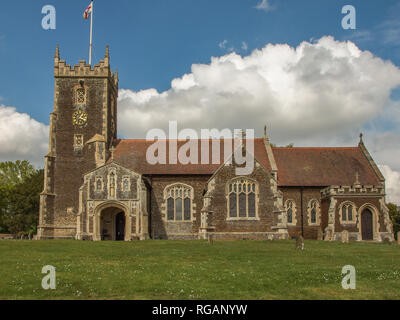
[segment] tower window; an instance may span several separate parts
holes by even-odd
[[[78,88],[76,91],[76,103],[79,104],[85,104],[86,102],[86,92],[85,88]]]

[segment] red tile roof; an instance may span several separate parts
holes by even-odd
[[[278,168],[278,186],[311,186],[350,185],[354,184],[356,177],[358,171],[360,183],[364,185],[379,185],[378,178],[360,148],[356,147],[342,148],[287,148],[273,147],[273,152]],[[114,144],[115,148],[114,157],[115,161],[125,167],[141,174],[166,175],[212,175],[224,162],[224,140],[220,140],[219,164],[200,164],[202,141],[207,143],[211,160],[212,140],[197,140],[198,146],[199,164],[169,164],[169,143],[177,140],[166,140],[166,154],[167,164],[149,164],[145,157],[148,149],[154,142],[147,141],[142,139],[116,140]],[[254,152],[256,160],[270,172],[271,166],[264,145],[264,139],[254,139]],[[184,145],[187,141],[178,141],[178,150]],[[232,140],[225,140],[232,144]]]
[[[278,168],[278,184],[281,186],[315,186],[346,185],[353,185],[356,179],[356,172],[359,172],[359,180],[362,185],[380,185],[376,175],[368,161],[359,147],[343,148],[281,148],[277,147],[272,149]]]
[[[153,165],[148,163],[146,159],[146,153],[148,149],[154,142],[138,139],[127,140],[116,140],[114,144],[115,148],[114,157],[115,161],[125,167],[141,174],[163,174],[184,175],[188,174],[193,175],[199,175],[203,174],[208,175],[212,175],[224,162],[224,140],[220,140],[220,149],[219,164],[212,164],[211,161],[212,140],[197,140],[198,146],[199,164],[189,164],[185,165],[178,162],[178,164],[169,164],[169,143],[177,140],[166,140],[166,153],[167,164],[157,164]],[[266,152],[263,139],[254,139],[254,154],[256,159],[269,171],[271,171],[271,167]],[[201,151],[202,141],[208,144],[210,159],[210,164],[201,164]],[[186,143],[186,141],[178,141],[178,152],[180,147]],[[233,140],[227,140],[231,145],[233,150]]]

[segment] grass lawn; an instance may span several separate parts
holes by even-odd
[[[393,244],[355,243],[348,244],[305,241],[305,251],[295,251],[295,241],[217,241],[211,246],[205,241],[163,241],[121,242],[45,241],[9,241],[0,241],[0,299],[400,299],[400,247]],[[42,277],[41,270],[44,265],[52,265],[57,269],[57,290],[43,290],[41,286]],[[344,265],[352,265],[356,268],[357,286],[356,290],[344,290],[341,285],[342,277],[341,270]]]

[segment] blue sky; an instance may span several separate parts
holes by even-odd
[[[94,51],[97,61],[103,57],[105,44],[110,44],[112,65],[120,70],[120,87],[135,90],[154,88],[161,91],[169,89],[172,79],[189,72],[193,63],[209,63],[211,56],[220,56],[233,47],[235,52],[246,55],[256,48],[261,48],[267,43],[287,43],[294,47],[304,40],[317,39],[324,35],[332,35],[337,39],[352,39],[362,50],[369,50],[384,59],[389,59],[400,66],[400,47],[398,43],[382,43],[376,39],[357,38],[357,34],[364,31],[375,32],[384,22],[398,17],[400,11],[399,0],[378,1],[374,0],[331,1],[311,0],[270,0],[273,10],[266,12],[254,8],[261,0],[118,0],[114,1],[96,0],[95,5],[95,24]],[[0,16],[0,103],[15,106],[19,112],[27,112],[35,119],[47,124],[52,105],[53,89],[52,66],[55,45],[60,44],[62,58],[73,64],[88,57],[89,22],[82,19],[82,13],[90,1],[84,0],[62,0],[33,1],[23,0],[2,2]],[[342,30],[341,25],[341,7],[350,3],[357,8],[357,30]],[[42,7],[48,4],[55,5],[57,21],[56,30],[43,30],[41,26]],[[228,41],[225,50],[218,46],[224,39]],[[247,51],[242,48],[242,41],[248,45]]]

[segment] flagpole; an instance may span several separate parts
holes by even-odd
[[[89,57],[89,65],[91,65],[92,57],[92,49],[93,31],[93,22],[94,6],[93,8],[94,1],[92,0],[91,5],[92,13],[91,11],[91,16],[90,33],[90,40]]]

